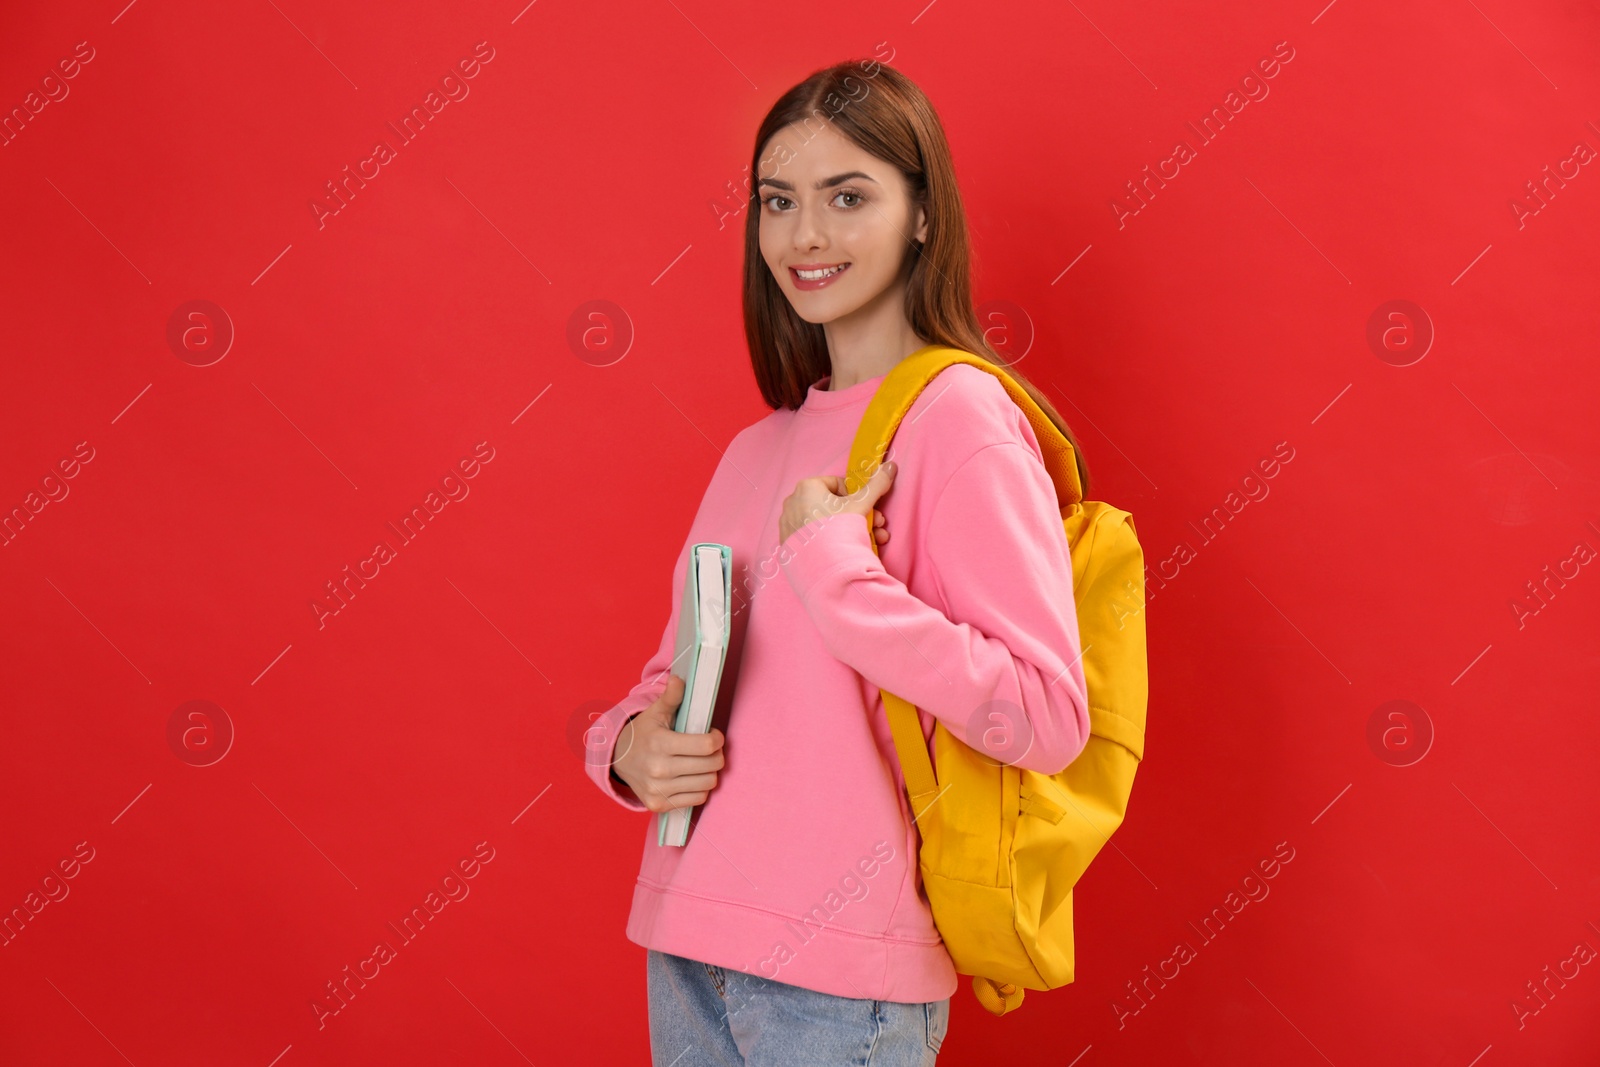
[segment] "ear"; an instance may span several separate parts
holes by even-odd
[[[914,239],[918,244],[925,243],[928,231],[926,212],[923,206],[919,204],[914,207],[915,223]]]

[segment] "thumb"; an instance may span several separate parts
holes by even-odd
[[[681,677],[675,674],[669,674],[666,687],[653,704],[651,710],[655,712],[657,718],[669,723],[673,720],[682,701],[685,683]]]
[[[879,466],[862,488],[860,500],[870,506],[875,505],[878,499],[891,489],[897,472],[897,464],[893,461],[887,461]]]

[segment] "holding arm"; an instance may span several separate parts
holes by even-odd
[[[873,683],[933,715],[962,742],[1000,761],[1051,775],[1065,769],[1087,744],[1089,727],[1069,550],[1052,481],[1032,443],[1013,429],[1008,437],[982,445],[955,468],[937,496],[924,545],[949,614],[922,600],[886,571],[870,544],[863,511],[842,510],[796,528],[785,539],[781,565],[831,653]],[[881,469],[858,494],[867,507],[886,490],[894,472]]]

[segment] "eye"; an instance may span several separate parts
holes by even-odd
[[[761,203],[765,206],[771,207],[774,201],[783,200],[787,202],[787,198],[775,194],[761,199]]]
[[[864,197],[860,194],[852,190],[842,190],[833,198],[836,200],[840,197],[850,197],[854,199],[855,203],[848,204],[843,206],[852,208],[857,206],[864,201]]]

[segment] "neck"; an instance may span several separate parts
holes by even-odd
[[[905,358],[932,343],[918,336],[908,328],[904,334],[840,352],[830,344],[831,375],[828,387],[829,391],[841,390],[887,374]]]
[[[848,316],[823,324],[831,365],[830,391],[840,390],[886,374],[907,356],[931,343],[917,334],[904,316],[906,278],[902,278],[871,301]]]

